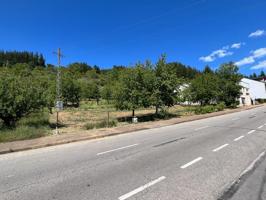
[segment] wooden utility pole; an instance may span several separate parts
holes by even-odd
[[[59,120],[59,111],[63,109],[62,95],[61,92],[61,73],[60,69],[61,65],[61,58],[64,56],[61,54],[61,50],[59,47],[56,53],[55,51],[54,54],[56,54],[58,59],[57,75],[56,86],[56,95],[57,93],[56,102],[56,114],[57,112],[56,121],[56,134],[60,133],[59,132],[58,130]]]

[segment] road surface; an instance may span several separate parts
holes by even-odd
[[[265,150],[266,144],[266,106],[241,112],[160,128],[140,131],[96,140],[81,142],[10,154],[0,155],[0,200],[48,200],[52,199],[63,200],[211,200],[220,198],[230,186]],[[244,194],[245,188],[243,183],[238,192]],[[242,196],[241,200],[246,200]]]

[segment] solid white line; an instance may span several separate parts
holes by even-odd
[[[243,136],[241,136],[237,138],[233,140],[236,141],[240,140],[246,136],[241,135]]]
[[[265,151],[261,153],[248,167],[241,173],[240,178],[242,176],[253,169],[254,168],[256,163],[265,155]]]
[[[152,186],[164,180],[165,179],[167,178],[164,176],[163,176],[159,178],[144,185],[126,194],[121,196],[117,199],[122,200],[123,200],[127,199],[136,194],[146,189],[147,188]]]
[[[180,167],[182,169],[184,169],[196,163],[197,162],[198,162],[204,158],[201,157],[199,157],[190,162]]]
[[[194,129],[196,131],[204,129],[210,127],[208,126],[203,126],[205,127],[201,127]]]
[[[247,134],[251,134],[255,132],[257,130],[252,130],[247,133]]]
[[[216,152],[228,146],[230,144],[225,144],[213,150],[213,152]]]
[[[140,144],[134,144],[132,145],[131,145],[119,148],[107,151],[99,153],[97,153],[97,155],[101,155],[116,151],[121,150],[132,147],[139,145]]]
[[[263,128],[264,125],[260,126],[257,128],[259,129]]]

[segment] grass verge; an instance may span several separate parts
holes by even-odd
[[[46,112],[43,112],[39,113],[34,113],[28,116],[23,118],[19,121],[17,122],[16,127],[11,128],[3,127],[0,126],[0,143],[13,141],[22,140],[32,139],[45,136],[50,134],[51,130],[49,120],[49,114]]]

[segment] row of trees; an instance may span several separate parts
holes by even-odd
[[[218,104],[216,103],[223,102],[227,106],[235,107],[238,103],[237,99],[240,95],[240,91],[241,87],[239,83],[242,77],[242,76],[238,71],[238,67],[231,63],[221,65],[219,69],[214,72],[207,66],[204,70],[202,75],[198,76],[193,80],[191,82],[188,87],[184,91],[184,95],[183,93],[184,100],[191,102],[200,102],[201,105],[214,104]]]
[[[103,70],[96,66],[92,67],[84,63],[74,63],[60,69],[62,76],[62,99],[64,102],[64,106],[79,106],[80,100],[95,100],[98,102],[103,99],[112,104],[119,110],[132,110],[133,116],[136,109],[145,107],[154,107],[156,113],[166,107],[170,107],[176,104],[184,101],[195,102],[200,102],[201,105],[212,104],[223,102],[228,106],[235,106],[237,97],[239,96],[240,88],[239,83],[241,76],[238,72],[238,68],[231,63],[222,65],[218,70],[214,72],[208,67],[202,72],[180,63],[167,63],[164,55],[154,64],[148,61],[144,63],[137,63],[134,67],[115,66],[111,69]],[[44,108],[49,108],[50,112],[55,105],[56,93],[56,74],[57,70],[54,66],[50,65],[46,67],[33,67],[26,63],[0,67],[0,119],[8,126],[15,125],[16,121],[32,112]]]
[[[30,52],[24,51],[25,52],[9,51],[0,51],[0,67],[3,66],[11,66],[18,63],[23,63],[28,64],[32,67],[40,66],[41,67],[45,67],[45,60],[42,54]]]
[[[261,71],[260,74],[256,74],[255,72],[249,76],[250,79],[254,79],[254,80],[262,78],[265,78],[266,76],[264,71]]]

